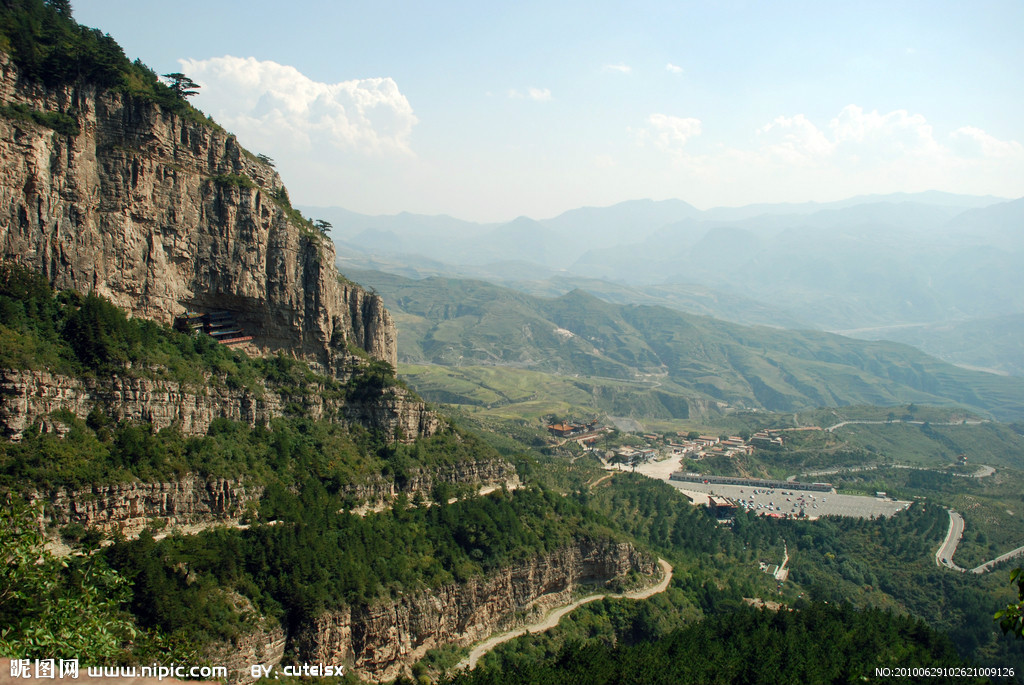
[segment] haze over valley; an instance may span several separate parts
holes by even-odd
[[[478,225],[449,218],[411,215],[365,216],[333,208],[311,207],[305,211],[331,220],[341,268],[367,266],[413,278],[435,275],[483,279],[536,295],[560,295],[578,287],[610,302],[660,305],[740,323],[831,331],[865,339],[903,341],[951,363],[1011,375],[1024,374],[1024,271],[1016,267],[1024,256],[1024,200],[925,193],[861,198],[829,204],[767,205],[699,211],[681,201],[634,201],[603,208],[583,208],[541,222],[523,217],[505,225]]]

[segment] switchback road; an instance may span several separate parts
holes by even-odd
[[[538,633],[546,631],[556,626],[562,617],[582,605],[605,598],[645,599],[666,590],[672,579],[673,567],[665,559],[658,559],[663,573],[661,581],[655,585],[639,590],[618,594],[592,594],[575,601],[568,605],[555,609],[538,621],[511,631],[490,638],[474,647],[467,658],[462,661],[456,666],[456,670],[473,669],[481,657],[499,644],[529,633]]]

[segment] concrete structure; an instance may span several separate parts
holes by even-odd
[[[709,496],[707,506],[709,510],[716,519],[730,519],[734,517],[738,509],[738,505],[728,498],[715,495]]]
[[[670,474],[670,480],[688,482],[748,486],[752,488],[777,488],[791,490],[800,490],[824,492],[831,492],[834,487],[829,483],[804,483],[781,480],[743,478],[739,477],[706,475],[677,471]]]

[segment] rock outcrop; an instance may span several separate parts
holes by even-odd
[[[44,272],[56,287],[101,294],[132,314],[170,323],[187,310],[231,312],[258,352],[282,351],[299,356],[334,374],[350,358],[349,345],[355,345],[377,358],[396,363],[395,327],[380,298],[341,278],[336,272],[334,246],[292,210],[279,176],[271,166],[242,149],[234,136],[211,124],[185,119],[142,99],[84,84],[50,89],[22,79],[9,57],[0,52],[0,103],[73,115],[81,132],[67,136],[36,124],[0,117],[0,260],[17,262]]]
[[[251,676],[253,666],[260,665],[265,670],[280,663],[284,655],[286,644],[286,634],[278,622],[259,616],[257,610],[249,599],[232,592],[229,597],[234,611],[241,615],[250,617],[249,630],[238,635],[227,641],[206,645],[204,651],[210,663],[227,669],[229,683],[250,683],[256,679]]]
[[[350,665],[360,676],[378,681],[395,678],[430,649],[447,644],[467,645],[488,637],[492,632],[508,629],[527,621],[531,614],[569,603],[574,590],[583,585],[604,585],[631,572],[652,575],[656,567],[654,560],[628,543],[583,539],[574,546],[561,548],[533,559],[512,565],[486,576],[364,607],[326,612],[290,638],[299,661]]]
[[[393,478],[378,475],[361,483],[344,486],[343,490],[347,497],[360,504],[363,511],[380,510],[391,505],[401,492],[412,500],[418,493],[428,502],[434,499],[436,485],[441,484],[451,486],[448,494],[458,496],[473,492],[489,491],[503,487],[513,490],[519,487],[521,483],[513,465],[503,459],[478,459],[461,461],[455,463],[432,465],[428,467],[418,466],[411,468],[400,483]]]
[[[46,493],[35,493],[30,499],[44,503],[44,513],[50,525],[60,527],[73,522],[109,533],[118,532],[130,538],[135,537],[142,529],[155,522],[161,527],[175,528],[184,526],[223,525],[238,523],[248,507],[256,505],[264,490],[262,486],[247,485],[239,480],[219,478],[202,478],[194,474],[188,474],[179,479],[162,483],[140,482],[98,484],[83,488],[56,488]]]
[[[300,408],[304,416],[351,424],[355,423],[380,432],[389,440],[412,440],[433,435],[441,425],[439,418],[423,402],[401,386],[388,387],[353,399],[313,387],[301,394],[287,394],[267,384],[256,388],[231,388],[220,382],[191,387],[169,380],[140,377],[75,378],[42,371],[0,369],[0,436],[17,440],[26,428],[46,419],[53,411],[66,410],[84,420],[95,407],[114,419],[150,423],[156,431],[173,425],[189,436],[204,435],[213,419],[224,418],[254,425],[266,425],[270,420]]]
[[[190,473],[166,482],[130,482],[88,485],[84,487],[60,487],[32,492],[29,499],[43,504],[44,522],[52,529],[75,523],[109,533],[119,532],[129,538],[136,537],[141,530],[154,523],[168,530],[194,529],[218,525],[236,525],[255,512],[265,487],[244,480],[208,477]],[[435,483],[444,483],[476,492],[482,488],[517,487],[519,482],[513,466],[498,458],[414,468],[402,484],[378,474],[367,481],[346,486],[344,491],[353,501],[388,507],[401,492],[411,499],[418,494],[429,502]]]

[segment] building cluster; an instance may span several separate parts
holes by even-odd
[[[687,433],[677,433],[673,439],[656,434],[646,434],[642,435],[648,445],[642,447],[628,446],[618,447],[605,454],[604,458],[614,463],[639,464],[659,459],[666,455],[678,458],[683,456],[697,461],[708,456],[720,456],[731,457],[752,454],[755,448],[769,449],[783,446],[783,439],[777,430],[765,430],[754,434],[748,441],[740,436],[724,436],[701,435],[689,438]],[[584,424],[562,423],[549,425],[548,430],[553,434],[562,437],[575,437],[585,434],[585,430],[591,430],[592,424]],[[581,444],[588,444],[581,440]]]
[[[783,447],[783,440],[780,430],[775,430],[769,429],[760,431],[751,436],[750,440],[750,444],[755,447],[764,449],[779,448]]]
[[[697,460],[707,456],[719,456],[732,457],[749,454],[753,452],[755,445],[752,441],[748,441],[739,436],[730,436],[723,438],[703,435],[693,439],[684,439],[670,442],[669,446],[674,456],[686,457]]]
[[[610,461],[635,465],[655,460],[659,457],[659,450],[652,448],[638,448],[627,446],[623,446],[612,450]]]
[[[563,439],[576,441],[582,446],[587,447],[593,445],[601,434],[607,432],[608,428],[603,425],[596,419],[585,422],[577,422],[568,420],[547,425],[547,429],[551,435]]]

